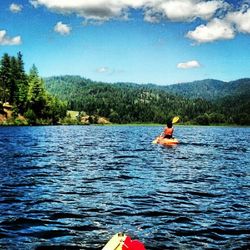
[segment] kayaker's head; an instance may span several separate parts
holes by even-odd
[[[168,121],[167,123],[167,127],[170,128],[172,128],[172,124],[173,126],[172,121]]]

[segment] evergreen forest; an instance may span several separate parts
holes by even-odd
[[[48,91],[62,100],[68,102],[68,109],[73,110],[77,110],[92,115],[104,116],[114,123],[164,123],[176,115],[180,116],[182,123],[189,124],[209,125],[210,124],[227,124],[250,125],[250,79],[243,79],[228,83],[215,80],[206,80],[198,82],[178,84],[162,86],[151,84],[117,83],[110,84],[110,83],[97,82],[78,76],[58,76],[45,79],[45,86]]]
[[[27,75],[24,69],[24,64],[22,56],[20,52],[15,56],[10,56],[6,53],[2,56],[0,64],[0,113],[2,116],[7,115],[5,108],[11,108],[11,116],[8,120],[8,123],[16,125],[25,125],[29,124],[33,125],[40,124],[57,124],[60,118],[64,117],[66,115],[67,107],[66,102],[61,101],[47,92],[45,88],[43,79],[39,77],[38,70],[34,64]]]

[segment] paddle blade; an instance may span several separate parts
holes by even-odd
[[[179,116],[175,116],[172,120],[172,123],[177,123],[179,121],[180,117]]]

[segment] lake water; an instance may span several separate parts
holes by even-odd
[[[147,249],[250,249],[250,152],[249,148],[250,128],[214,127],[175,127],[175,135],[182,143],[174,147],[164,147],[152,144],[152,140],[161,132],[162,127],[140,126],[47,126],[43,127],[0,127],[0,249],[101,249],[113,234],[122,231],[144,242]]]

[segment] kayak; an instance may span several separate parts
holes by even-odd
[[[169,146],[179,144],[179,142],[176,138],[172,138],[170,139],[164,138],[160,136],[156,138],[153,142],[154,143],[160,144],[164,146]]]
[[[112,237],[104,247],[102,250],[146,250],[144,246],[140,241],[136,240],[132,240],[130,237],[125,234],[121,233],[117,233]]]

